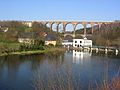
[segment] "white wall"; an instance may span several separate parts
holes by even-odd
[[[82,47],[80,46],[88,47],[92,47],[92,40],[82,39],[73,39],[73,47]]]

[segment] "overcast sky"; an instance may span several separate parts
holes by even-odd
[[[107,21],[120,20],[120,0],[84,0],[0,0],[0,20],[70,20],[89,21]]]

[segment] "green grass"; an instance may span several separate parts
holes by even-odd
[[[52,51],[52,54],[56,54],[60,52],[64,52],[66,50],[63,48],[59,48],[53,47],[51,48],[47,48],[44,50],[40,50],[30,51],[26,51],[16,52],[6,53],[0,54],[0,56],[13,55],[26,55],[37,54],[46,53],[44,54],[48,53],[51,53]]]
[[[0,42],[0,45],[8,48],[19,48],[20,44],[18,43],[12,43]]]

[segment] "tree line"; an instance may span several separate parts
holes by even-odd
[[[0,21],[0,53],[5,52],[17,51],[20,50],[20,51],[25,50],[30,50],[43,49],[43,47],[41,47],[45,44],[43,43],[45,38],[44,37],[44,33],[48,33],[50,32],[49,28],[42,24],[37,22],[33,22],[32,27],[30,27],[19,21]],[[20,44],[18,41],[19,36],[22,34],[24,34],[25,33],[32,33],[33,35],[33,37],[30,37],[35,39],[35,41],[34,45],[32,44],[33,45]],[[36,34],[37,36],[36,38],[35,36]]]
[[[109,46],[113,46],[120,47],[120,23],[113,23],[109,24],[102,24],[100,29],[95,30],[93,35],[92,38],[95,45],[100,45]]]

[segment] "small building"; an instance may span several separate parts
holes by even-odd
[[[86,38],[82,39],[73,39],[73,47],[92,47],[92,40],[89,40]]]
[[[33,44],[34,42],[34,40],[29,38],[18,38],[18,42],[20,43]]]
[[[57,36],[53,34],[48,34],[47,36],[46,34],[45,41],[45,45],[50,45],[51,44],[55,46],[56,44],[56,42]]]
[[[56,41],[50,41],[52,40],[48,41],[45,41],[45,45],[50,45],[51,44],[55,46],[56,45]]]
[[[19,35],[18,40],[19,43],[32,44],[33,44],[35,40],[33,38],[33,34],[31,33],[21,33],[23,34]]]

